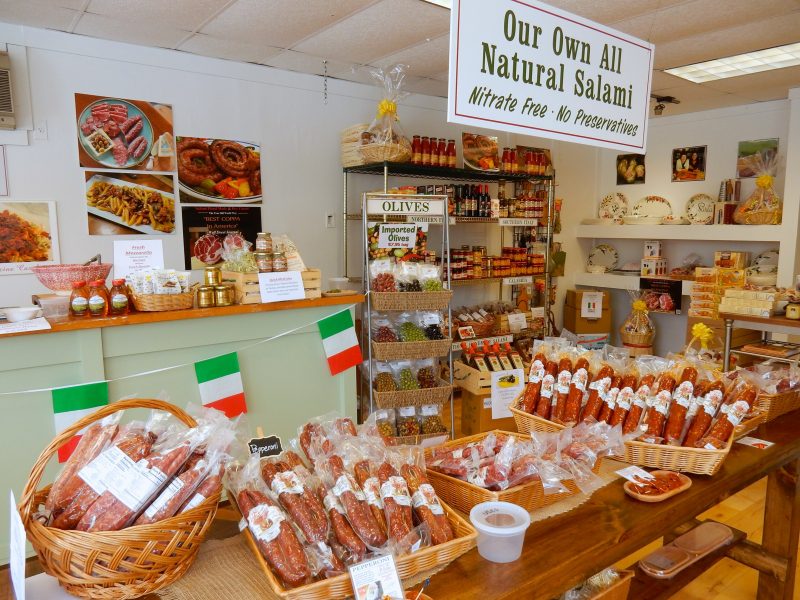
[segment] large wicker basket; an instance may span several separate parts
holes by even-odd
[[[78,421],[58,435],[40,455],[32,469],[22,494],[19,511],[29,539],[45,572],[54,577],[71,594],[83,598],[117,600],[136,598],[153,592],[179,579],[191,566],[215,516],[220,496],[220,490],[194,509],[150,525],[133,526],[119,531],[99,532],[66,531],[45,526],[35,516],[37,509],[46,500],[50,486],[36,490],[48,461],[58,449],[85,427],[117,411],[135,408],[166,410],[189,426],[196,426],[194,419],[175,405],[155,399],[131,399],[113,403]]]
[[[452,294],[452,290],[441,290],[443,291],[419,292],[370,292],[371,306],[376,310],[384,311],[393,310],[403,311],[416,310],[442,310],[448,307],[451,300]]]
[[[178,294],[146,294],[142,295],[132,294],[133,304],[137,311],[146,312],[154,312],[189,309],[193,308],[194,302],[194,290],[189,292]]]
[[[419,550],[414,553],[394,558],[398,573],[405,587],[410,587],[430,577],[473,548],[476,542],[477,533],[470,523],[442,501],[443,507],[454,531],[455,539],[445,543]],[[244,533],[247,542],[265,574],[267,584],[264,589],[264,598],[287,600],[323,600],[351,597],[353,592],[350,576],[344,574],[291,589],[284,588],[262,556],[249,530],[245,528]]]
[[[765,422],[771,421],[780,416],[789,412],[800,409],[800,390],[792,390],[776,394],[759,394],[755,403],[756,408],[764,413],[764,418]]]
[[[562,482],[569,491],[555,494],[545,494],[541,481],[537,480],[500,491],[491,491],[459,479],[428,469],[427,474],[429,480],[442,500],[467,515],[475,505],[490,501],[503,501],[516,504],[529,511],[545,507],[565,498],[573,496],[579,491],[572,480]],[[441,446],[445,448],[472,442],[479,442],[492,433],[516,437],[521,441],[528,441],[528,436],[512,432],[504,432],[497,430],[456,439]],[[433,448],[425,448],[426,461],[432,453]],[[598,472],[601,461],[598,460],[593,471]]]
[[[411,161],[412,155],[412,148],[408,140],[403,139],[400,143],[376,143],[364,144],[360,146],[359,150],[366,164],[383,162],[385,161],[402,163]]]
[[[432,340],[409,342],[372,342],[372,358],[378,360],[389,360],[418,359],[444,356],[450,353],[452,343],[452,339],[447,338],[440,340]]]

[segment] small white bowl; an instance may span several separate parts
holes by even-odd
[[[24,307],[11,307],[3,309],[5,315],[8,322],[18,322],[32,319],[41,316],[41,308],[37,306],[28,306]]]

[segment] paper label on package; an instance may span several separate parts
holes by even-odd
[[[248,524],[251,532],[256,539],[265,542],[270,542],[277,538],[280,533],[280,527],[285,518],[281,510],[276,506],[261,504],[252,509],[248,516]]]
[[[412,504],[415,509],[425,506],[435,515],[444,515],[444,510],[440,503],[437,495],[434,489],[430,484],[425,483],[420,485],[418,489],[412,496]]]
[[[584,368],[580,368],[572,375],[571,385],[581,392],[585,391],[588,379],[588,371]]]
[[[553,394],[555,383],[555,378],[550,374],[546,374],[542,380],[540,395],[545,398],[551,398]]]
[[[508,319],[509,326],[511,333],[518,333],[527,327],[527,321],[525,313],[511,313],[507,315]]]
[[[168,502],[178,494],[185,484],[180,478],[174,478],[165,489],[147,508],[144,513],[148,519],[152,519],[161,509],[165,507]]]
[[[113,446],[103,452],[79,471],[78,475],[98,496],[103,494],[107,488],[107,481],[109,474],[117,470],[127,472],[132,470],[136,467],[134,461],[123,452],[117,446]]]
[[[196,493],[186,505],[185,508],[180,512],[185,512],[195,508],[207,498],[201,493]]]
[[[602,317],[603,297],[603,292],[583,292],[581,299],[581,318],[592,319],[599,319]]]
[[[132,511],[138,511],[167,480],[167,476],[158,468],[148,468],[146,459],[142,459],[131,468],[129,462],[122,463],[109,473],[107,477],[107,490]]]
[[[636,483],[640,483],[637,479],[651,480],[655,478],[651,474],[637,466],[630,466],[623,469],[616,471],[617,474],[631,482]]]
[[[616,403],[619,408],[625,410],[630,410],[631,406],[631,401],[635,396],[635,395],[631,387],[624,387],[619,393],[616,400]]]
[[[564,394],[568,393],[570,384],[572,377],[571,373],[566,370],[562,370],[558,375],[556,387],[558,393]]]
[[[328,492],[325,497],[323,501],[324,506],[327,512],[334,510],[340,514],[344,514],[343,508],[340,502],[337,497],[330,492]]]
[[[539,383],[543,378],[545,374],[544,366],[541,360],[537,359],[532,362],[529,373],[529,383]]]
[[[383,504],[381,496],[381,487],[378,478],[374,477],[370,477],[364,481],[363,488],[367,503],[375,506],[383,510]]]
[[[358,500],[363,501],[366,499],[362,490],[355,485],[347,474],[340,476],[331,490],[335,496],[340,497],[346,492],[352,492]]]
[[[405,506],[411,506],[411,498],[405,481],[402,477],[396,476],[390,476],[386,482],[382,484],[380,489],[381,499],[385,502],[388,498],[392,498],[398,505]]]
[[[428,313],[423,316],[423,322],[424,326],[439,325],[441,322],[440,316],[436,313]]]
[[[298,476],[292,471],[283,472],[277,473],[273,479],[271,486],[272,491],[279,496],[284,493],[299,495],[304,493],[304,487]]]

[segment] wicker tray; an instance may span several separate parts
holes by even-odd
[[[448,307],[451,300],[452,294],[452,290],[441,290],[443,291],[427,292],[370,292],[370,297],[371,307],[376,310],[384,311],[391,310],[400,310],[404,311],[415,310],[442,310]]]
[[[372,358],[378,360],[418,359],[445,356],[449,354],[452,344],[452,339],[447,338],[442,340],[433,340],[413,342],[372,342]]]
[[[219,491],[192,510],[150,525],[133,526],[119,531],[99,532],[66,531],[46,526],[34,518],[35,511],[46,499],[50,487],[36,490],[48,461],[57,450],[85,427],[117,411],[135,408],[147,408],[169,411],[188,426],[196,425],[194,419],[178,407],[164,401],[147,399],[130,399],[113,403],[78,421],[58,435],[42,453],[34,464],[22,494],[19,511],[29,539],[45,572],[54,577],[71,594],[83,598],[117,600],[136,598],[153,592],[179,579],[191,566],[215,516],[220,496]]]
[[[439,386],[430,388],[384,392],[373,391],[373,397],[378,408],[382,409],[403,407],[406,406],[421,406],[429,404],[442,404],[446,402],[450,399],[452,388],[447,382],[439,379]]]
[[[394,558],[398,573],[405,587],[413,586],[433,575],[475,546],[477,533],[470,523],[442,501],[444,508],[455,533],[455,539],[436,546],[422,549],[412,554]],[[350,577],[345,574],[319,581],[292,589],[285,589],[262,556],[249,530],[245,527],[244,534],[247,542],[265,574],[267,582],[264,591],[265,597],[283,600],[323,600],[352,597],[353,591]],[[229,497],[234,499],[235,495],[229,493]],[[232,500],[231,507],[236,506]]]
[[[491,491],[459,479],[428,469],[427,476],[442,501],[447,503],[467,515],[476,504],[489,501],[503,501],[517,504],[529,512],[552,504],[562,499],[573,496],[579,491],[572,480],[566,480],[562,482],[570,491],[545,495],[541,481],[537,480],[501,491]],[[496,430],[492,432],[484,432],[445,443],[441,446],[446,448],[484,439],[491,433],[513,436],[522,441],[528,441],[528,436],[516,433]],[[432,453],[432,447],[425,450],[426,460]],[[598,460],[593,471],[598,472],[601,461]]]
[[[800,390],[791,390],[777,394],[759,394],[755,403],[756,408],[764,413],[764,421],[769,422],[782,415],[792,411],[800,409]]]
[[[150,294],[140,295],[132,294],[133,304],[137,311],[146,312],[154,312],[189,309],[193,308],[194,302],[194,290],[189,292],[178,294]]]
[[[535,415],[527,413],[515,407],[516,401],[508,407],[514,418],[517,428],[520,433],[528,434],[532,432],[557,432],[562,430],[566,427]]]

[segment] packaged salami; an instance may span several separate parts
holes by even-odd
[[[400,452],[402,463],[400,469],[400,473],[405,480],[411,493],[413,511],[418,521],[428,525],[432,544],[437,545],[452,540],[455,536],[448,518],[435,490],[426,477],[423,454],[419,447],[407,447]]]

